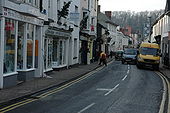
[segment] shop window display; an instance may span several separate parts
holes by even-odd
[[[58,39],[54,39],[53,42],[53,57],[52,55],[53,61],[53,65],[58,66],[58,41],[59,43]],[[55,63],[55,64],[54,65],[54,63]]]
[[[45,39],[44,44],[44,57],[43,55],[44,59],[44,69],[46,69],[47,65],[47,60],[46,62],[47,58],[47,39]]]
[[[63,55],[63,64],[66,64],[66,56],[67,58],[66,53],[66,41],[62,42],[64,43],[63,46],[64,44],[63,49],[64,49],[63,52],[64,50]]]
[[[47,59],[48,65],[47,66],[48,68],[52,68],[52,56],[53,46],[53,42],[54,41],[50,40],[48,42],[48,61]]]
[[[14,20],[10,19],[6,19],[5,22],[5,29],[4,38],[5,36],[4,45],[4,71],[5,75],[7,73],[15,72],[15,53],[16,55],[15,50],[15,42],[16,28],[15,30],[16,26],[16,22]]]
[[[59,64],[62,65],[62,61],[63,57],[62,56],[63,52],[63,48],[62,41],[60,41],[59,50],[59,57],[60,61],[59,59]]]
[[[34,34],[34,26],[32,24],[28,24],[27,29],[27,69],[33,68],[33,48]]]
[[[23,58],[24,50],[23,52],[24,40],[24,29],[25,23],[23,22],[18,22],[18,40],[17,55],[17,69],[23,69]]]

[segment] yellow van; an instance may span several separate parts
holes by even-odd
[[[138,68],[142,68],[144,66],[151,66],[154,68],[152,69],[159,70],[160,58],[160,48],[158,44],[154,43],[141,43],[141,44],[138,51],[137,60],[137,66]]]

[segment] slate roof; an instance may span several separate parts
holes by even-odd
[[[112,22],[105,14],[100,12],[99,14],[98,12],[98,23],[104,27],[105,28],[107,28],[107,23],[109,23],[113,25],[118,26],[118,25]]]

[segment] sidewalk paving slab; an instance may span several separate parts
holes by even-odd
[[[48,76],[44,78],[36,78],[32,80],[19,84],[13,87],[8,88],[0,90],[0,105],[2,105],[10,101],[19,99],[33,94],[50,88],[67,83],[68,82],[80,77],[98,68],[99,67],[98,62],[95,62],[88,65],[79,65],[73,66],[73,68],[68,69],[64,69],[57,71],[53,71],[46,74]],[[108,62],[112,61],[112,59],[108,59]]]
[[[168,79],[170,83],[170,68],[163,66],[161,66],[159,71],[167,78],[168,78]]]

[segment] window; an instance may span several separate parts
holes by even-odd
[[[48,7],[49,9],[51,5],[51,1],[49,0],[48,0]]]
[[[37,7],[39,7],[39,0],[34,0],[34,5]]]
[[[47,64],[47,68],[52,68],[52,57],[53,45],[52,46],[53,42],[50,38],[48,41],[48,55]]]
[[[59,64],[62,65],[62,61],[63,57],[62,56],[63,50],[62,41],[60,41],[59,44],[59,57],[60,61],[59,59]]]
[[[78,6],[75,5],[75,13],[78,13]]]
[[[66,53],[66,41],[64,39],[63,44],[63,65],[66,64],[66,56],[67,58]]]
[[[74,57],[77,57],[77,47],[78,49],[77,44],[77,39],[74,39]]]
[[[5,30],[4,37],[5,35],[4,46],[4,73],[8,73],[15,72],[15,53],[16,55],[15,48],[15,43],[16,39],[15,41],[16,31],[16,22],[14,20],[10,19],[6,19],[5,22]]]
[[[94,8],[95,12],[97,8],[97,0],[95,0]]]
[[[54,39],[53,42],[53,66],[57,66],[66,64],[66,56],[67,58],[66,53],[66,40],[62,40]]]
[[[34,26],[32,24],[28,24],[27,29],[27,69],[33,68],[33,48],[34,34]]]
[[[29,4],[33,5],[33,0],[29,0],[29,2],[28,0]]]
[[[57,54],[58,50],[58,39],[54,39],[53,42],[53,62],[58,62],[58,52]],[[57,65],[58,65],[58,64],[57,63]]]
[[[17,55],[17,69],[23,69],[23,58],[24,50],[23,52],[24,47],[23,49],[24,45],[24,35],[25,23],[23,22],[18,22],[18,40]]]
[[[60,5],[60,0],[57,0],[57,10],[60,10],[61,6]]]

